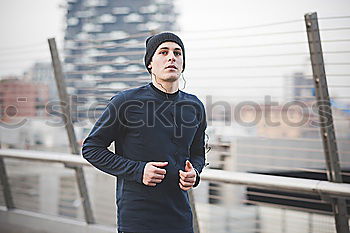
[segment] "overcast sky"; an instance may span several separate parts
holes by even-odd
[[[63,36],[64,18],[64,10],[59,8],[59,4],[63,2],[61,0],[6,0],[4,1],[0,1],[0,30],[1,34],[0,41],[0,76],[10,74],[14,74],[19,75],[37,59],[49,58],[47,43],[47,38],[54,36]]]
[[[193,30],[213,28],[224,28],[237,27],[290,20],[302,18],[305,12],[317,11],[320,16],[331,16],[350,15],[350,0],[295,0],[291,1],[269,0],[232,1],[222,0],[178,0],[177,5],[181,15],[179,22],[180,27],[185,30]],[[44,52],[47,38],[54,36],[62,38],[64,27],[64,9],[59,7],[65,0],[5,0],[0,2],[0,75],[11,73],[20,74],[23,70],[30,62],[31,58],[44,58],[49,55]]]
[[[248,26],[302,19],[305,13],[317,11],[319,17],[350,16],[350,0],[295,0],[291,1],[271,0],[232,1],[224,0],[177,0],[177,7],[180,14],[179,23],[186,45],[190,51],[197,46],[199,50],[208,45],[208,41],[197,41],[198,38],[212,37],[220,34],[215,32],[207,33],[192,33],[192,31],[244,27]],[[58,5],[63,5],[64,0],[6,0],[0,2],[0,76],[11,74],[21,74],[36,61],[49,61],[49,53],[47,45],[47,38],[56,37],[61,46],[64,29],[64,18],[65,10]],[[203,67],[208,65],[204,62],[195,59],[204,55],[213,54],[219,56],[224,53],[220,50],[212,50],[202,53],[192,52],[193,58],[187,63]],[[303,22],[297,25],[290,25],[276,29],[277,31],[304,30]],[[219,42],[223,44],[235,44],[240,45],[241,41],[230,40]],[[339,21],[326,22],[322,24],[331,27],[339,25]],[[245,32],[236,32],[246,34],[257,33],[258,29]],[[274,28],[265,28],[263,33],[275,30]],[[294,62],[305,63],[305,57]],[[341,32],[345,37],[349,34],[349,30]],[[300,38],[306,41],[306,34],[301,34]],[[193,77],[194,83],[203,81]],[[190,67],[188,70],[190,74],[195,74],[195,67],[191,73]],[[275,40],[280,42],[285,39],[281,37]],[[215,45],[215,40],[209,40],[210,44]],[[242,51],[237,54],[250,53],[247,51]],[[256,37],[252,44],[259,42]],[[346,19],[349,27],[350,19]],[[268,40],[261,39],[266,44]],[[209,81],[204,85],[211,85]],[[293,40],[292,35],[288,40]],[[265,53],[262,49],[259,53]],[[262,61],[255,60],[260,64]],[[307,47],[303,48],[307,52]],[[218,72],[214,68],[212,71]]]
[[[202,98],[207,95],[222,96],[236,98],[245,100],[252,96],[272,95],[279,101],[286,95],[288,85],[282,76],[290,76],[295,72],[312,73],[308,53],[307,36],[305,32],[304,14],[310,12],[317,12],[319,18],[339,16],[350,16],[350,0],[309,0],[305,1],[301,0],[289,1],[274,0],[226,1],[194,0],[188,1],[183,0],[178,1],[181,14],[179,23],[184,35],[185,44],[189,49],[187,64],[188,62],[187,79],[188,89]],[[321,38],[330,40],[347,39],[346,43],[323,43],[323,51],[335,51],[350,50],[350,30],[321,32]],[[350,27],[350,18],[338,20],[320,20],[320,28]],[[245,45],[291,42],[298,42],[305,40],[306,44],[293,46],[257,47],[249,48]],[[350,53],[331,55],[325,54],[325,62],[350,62]],[[266,54],[300,53],[304,53],[306,55],[296,56],[267,57],[243,59],[243,56]],[[211,67],[251,67],[265,65],[269,66],[280,64],[301,64],[297,66],[274,68],[248,68],[216,69]],[[350,74],[350,65],[345,66],[326,66],[326,72],[335,73]],[[233,38],[237,36],[263,33],[284,32],[291,31],[300,31],[304,32],[270,36]],[[234,30],[236,28],[243,28],[249,26],[289,21],[300,20],[300,22],[265,27],[240,30]],[[330,77],[328,79],[330,85],[350,85],[350,77]],[[334,96],[349,96],[349,87],[345,88],[331,88],[330,93]],[[228,29],[233,27],[233,30],[215,31],[210,33],[190,33],[195,30],[218,29]],[[191,48],[218,47],[222,46],[242,47],[242,48],[202,50]],[[203,59],[203,57],[222,57],[238,57],[238,59],[221,60],[217,59]],[[261,78],[242,78],[250,75],[254,76],[261,75]],[[233,37],[226,40],[219,37],[228,35]],[[201,37],[209,37],[214,39],[200,41]],[[274,75],[282,78],[265,78]],[[206,69],[204,73],[199,73],[201,68]],[[215,39],[217,35],[220,39]]]

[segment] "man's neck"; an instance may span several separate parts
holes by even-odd
[[[169,94],[175,93],[179,88],[179,82],[178,80],[174,82],[166,82],[158,81],[157,79],[157,83],[153,78],[152,83],[155,87],[163,92],[165,92]]]

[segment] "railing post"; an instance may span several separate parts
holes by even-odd
[[[191,207],[193,214],[193,223],[194,233],[200,233],[200,231],[198,219],[197,211],[195,207],[194,194],[194,192],[191,188],[189,191],[189,198]]]
[[[3,191],[4,195],[5,203],[8,210],[16,208],[15,207],[13,200],[9,182],[6,170],[5,164],[3,158],[0,158],[0,175],[1,183],[3,187]]]
[[[68,136],[70,147],[72,154],[80,155],[80,154],[72,121],[71,122],[70,103],[69,98],[66,90],[66,86],[64,81],[62,68],[55,40],[55,38],[49,38],[48,41],[52,60],[52,64],[54,71],[54,75],[56,82],[62,111],[64,116],[63,118]],[[84,176],[83,169],[80,167],[72,167],[75,171],[80,196],[82,200],[85,217],[87,223],[91,224],[95,223],[94,217],[93,215],[89,197],[87,187]]]
[[[339,161],[337,145],[330,102],[323,57],[321,42],[318,23],[317,14],[316,12],[305,14],[305,20],[309,45],[310,56],[312,65],[313,77],[319,117],[320,121],[320,127],[327,169],[327,177],[330,182],[342,183],[341,171]],[[344,198],[332,198],[332,206],[336,224],[336,229],[338,233],[349,233],[349,226],[347,214],[346,202]]]

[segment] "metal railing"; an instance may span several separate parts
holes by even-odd
[[[251,173],[226,171],[213,169],[205,169],[201,175],[202,180],[226,183],[240,185],[245,185],[253,187],[280,189],[288,191],[335,196],[350,197],[350,184],[340,183],[335,183],[327,181],[285,177]],[[28,160],[42,162],[60,163],[65,165],[76,166],[91,166],[87,161],[80,156],[74,154],[58,153],[26,150],[4,149],[0,149],[0,157],[5,158]]]
[[[329,181],[294,178],[260,174],[256,174],[244,172],[235,172],[210,169],[204,169],[201,175],[202,182],[213,182],[260,188],[266,188],[272,190],[280,190],[298,193],[313,194],[319,195],[327,200],[336,197],[346,197],[350,196],[350,184],[338,183],[329,182]],[[0,159],[23,160],[35,162],[58,163],[69,167],[74,166],[82,167],[91,166],[88,162],[78,155],[66,153],[58,153],[28,150],[0,149]],[[9,205],[6,201],[6,204],[12,212],[12,214],[26,216],[29,218],[34,218],[26,211],[18,210],[15,205]],[[59,224],[65,224],[67,223],[58,217],[50,220]],[[35,218],[38,218],[43,220],[48,217],[42,214],[37,214]],[[8,190],[12,190],[10,186],[6,187],[6,184],[3,184],[3,191]],[[204,211],[203,207],[200,207],[197,214],[202,215],[201,211]],[[99,224],[90,224],[88,225],[99,227]],[[75,224],[80,225],[77,221]],[[84,220],[88,223],[87,219]]]

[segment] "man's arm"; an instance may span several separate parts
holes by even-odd
[[[190,149],[190,161],[196,173],[196,181],[193,187],[199,186],[198,185],[200,180],[200,176],[199,176],[205,164],[205,131],[207,126],[205,110],[203,105],[201,103],[201,112],[200,123],[195,135],[192,143]]]
[[[82,149],[83,157],[94,166],[100,170],[114,176],[123,176],[129,180],[133,180],[142,183],[143,173],[146,162],[127,159],[120,155],[111,152],[107,148],[112,142],[121,138],[123,134],[123,126],[122,122],[124,113],[122,107],[125,100],[124,95],[120,93],[112,98],[101,116],[95,124],[89,135],[84,141]]]

